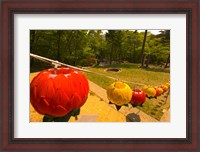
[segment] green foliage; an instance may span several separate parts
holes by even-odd
[[[113,61],[116,63],[121,63],[125,61],[136,63],[140,63],[142,55],[141,53],[143,42],[144,36],[144,32],[139,32],[136,30],[108,30],[106,33],[101,30],[30,30],[30,52],[36,54],[62,62],[73,65],[88,66],[98,65],[101,62],[113,63]],[[160,34],[156,35],[151,34],[148,30],[144,51],[144,55],[149,56],[145,59],[151,64],[163,64],[169,62],[170,46],[170,30],[160,31]],[[41,62],[31,59],[31,68],[38,67],[44,67],[47,66],[43,63],[38,63]]]

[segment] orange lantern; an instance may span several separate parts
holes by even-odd
[[[30,97],[31,103],[35,109],[38,113],[56,117],[62,117],[66,115],[72,111],[74,109],[80,108],[84,104],[87,99],[89,90],[89,86],[88,81],[84,75],[80,72],[70,68],[61,67],[63,68],[58,68],[55,70],[54,68],[46,70],[41,71],[32,81],[30,87]]]

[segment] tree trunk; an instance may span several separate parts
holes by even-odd
[[[113,52],[113,43],[111,49],[111,50],[109,58],[109,63],[111,66],[112,62]]]
[[[118,49],[118,55],[120,65],[122,62],[122,54],[121,49],[120,47],[120,52]]]
[[[147,30],[145,30],[143,42],[141,53],[141,67],[144,67],[144,51],[145,45],[147,34]]]
[[[164,68],[167,68],[168,64],[170,61],[170,54],[168,57]]]
[[[31,43],[35,43],[35,31],[34,29],[31,33],[33,34],[31,35],[32,37]]]
[[[64,48],[65,52],[67,50],[69,52],[67,53],[71,55],[71,42],[73,35],[73,31],[72,29],[69,35],[68,40],[67,40]]]
[[[134,43],[134,45],[132,57],[132,62],[135,63],[135,47],[136,49],[135,45]]]
[[[61,35],[61,31],[58,30],[57,33],[58,34],[57,37],[58,38],[57,41],[57,60],[60,61],[60,43]]]
[[[31,52],[35,52],[35,47],[34,49],[35,45],[35,36],[36,38],[35,30],[34,30],[32,31],[31,32],[32,39],[31,40],[30,50]],[[31,68],[34,64],[34,58],[31,58],[30,65]]]
[[[145,68],[148,68],[150,60],[150,56],[149,53],[146,57],[145,65],[146,63]]]

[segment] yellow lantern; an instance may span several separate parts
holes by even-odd
[[[161,95],[163,93],[163,89],[159,87],[157,88],[159,91]]]
[[[168,90],[168,86],[164,85],[160,87],[164,90],[162,91],[165,92]]]
[[[145,92],[148,97],[155,97],[156,95],[156,91],[153,87],[149,87],[146,91],[147,92]]]
[[[170,83],[166,83],[165,86],[168,86],[166,87],[170,88]]]
[[[146,92],[149,87],[150,86],[146,86],[146,85],[142,87],[142,89],[146,94]]]
[[[123,106],[121,105],[127,104],[129,103],[132,97],[132,91],[130,87],[125,83],[118,81],[117,81],[113,83],[108,87],[107,92],[107,97],[109,101],[110,99],[110,101],[118,106]]]

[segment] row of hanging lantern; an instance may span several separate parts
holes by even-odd
[[[170,84],[169,82],[164,85],[158,86],[160,87],[154,86],[156,87],[148,86],[143,86],[142,89],[131,89],[128,84],[124,83],[125,82],[116,81],[109,86],[107,90],[107,96],[110,102],[110,104],[115,104],[118,110],[120,107],[124,105],[126,106],[130,103],[133,107],[138,106],[142,106],[142,105],[146,100],[146,98],[152,99],[150,98],[156,98],[164,93],[170,88]]]
[[[143,86],[142,90],[147,94],[145,95],[149,98],[156,98],[166,92],[170,87],[170,82],[169,82],[164,85],[152,87],[153,86]]]

